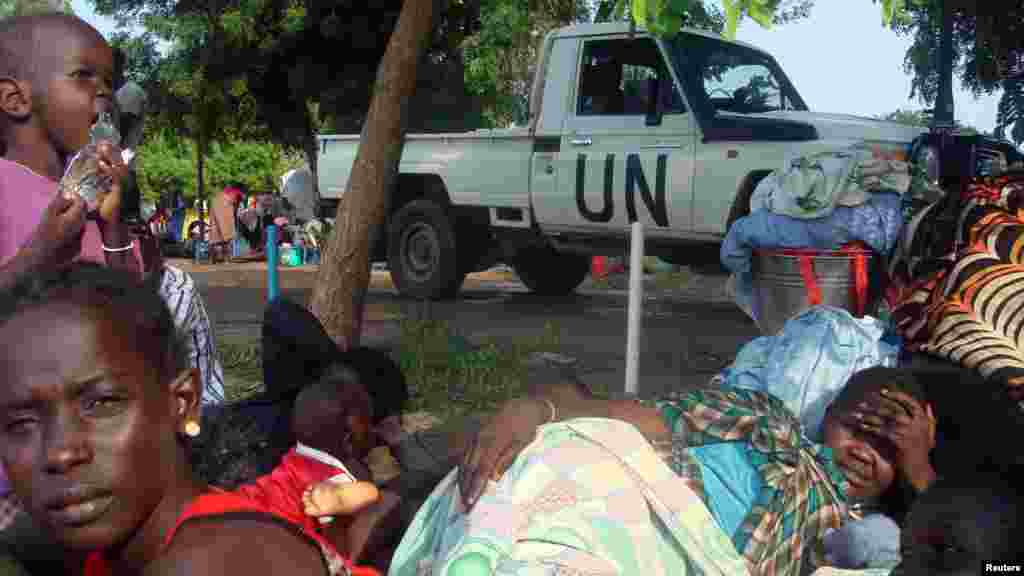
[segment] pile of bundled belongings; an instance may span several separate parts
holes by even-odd
[[[904,209],[908,196],[939,197],[921,178],[913,178],[904,150],[861,145],[822,152],[813,156],[787,159],[783,167],[761,180],[751,197],[749,215],[733,223],[721,248],[721,263],[733,273],[730,284],[738,305],[761,325],[767,312],[757,309],[754,290],[756,252],[783,249],[783,254],[799,254],[809,257],[816,251],[824,253],[832,251],[862,252],[866,248],[875,255],[888,255],[894,250],[904,223]],[[802,307],[787,312],[798,313]]]
[[[752,193],[749,215],[734,221],[721,248],[721,263],[732,272],[729,285],[737,304],[758,323],[765,335],[743,348],[734,364],[717,377],[736,387],[763,389],[783,398],[802,418],[811,437],[821,417],[821,408],[808,403],[828,403],[849,375],[869,364],[891,366],[924,361],[974,371],[1024,405],[1024,172],[1008,171],[1006,158],[992,166],[990,174],[969,179],[961,189],[943,190],[907,161],[904,151],[865,146],[855,146],[787,160],[783,167],[763,179]],[[863,271],[852,265],[849,270],[850,298],[824,302],[814,276],[821,276],[819,255],[848,256],[851,263],[868,253],[870,306],[857,302]],[[766,254],[800,259],[800,265],[789,268],[790,279],[758,269]],[[785,287],[764,300],[766,278]],[[807,293],[799,303],[785,298],[785,290]]]
[[[732,272],[731,283],[737,304],[758,323],[764,335],[743,346],[732,363],[712,379],[711,388],[753,390],[773,395],[797,418],[804,436],[813,442],[823,442],[825,413],[855,373],[874,366],[922,368],[930,374],[926,395],[939,407],[952,407],[982,418],[962,427],[950,409],[936,408],[936,434],[948,446],[959,446],[936,457],[946,469],[973,469],[973,457],[999,435],[990,407],[1024,408],[1024,170],[1017,172],[1020,153],[1008,151],[989,174],[930,182],[922,169],[908,163],[900,151],[857,146],[787,160],[783,167],[763,179],[751,194],[750,214],[733,222],[721,250],[721,261]],[[882,513],[847,518],[842,529],[846,535],[856,534],[857,546],[844,547],[837,530],[823,539],[829,565],[817,574],[887,575],[900,560],[900,526]],[[743,479],[743,465],[723,458],[720,469]],[[978,159],[971,150],[963,167]]]

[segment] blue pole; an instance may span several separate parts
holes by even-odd
[[[266,238],[267,278],[267,294],[268,302],[275,300],[279,295],[278,272],[279,260],[277,239],[278,237],[278,229],[276,225],[269,225],[266,229]]]

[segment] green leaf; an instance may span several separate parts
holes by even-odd
[[[641,27],[647,27],[648,21],[647,0],[632,0],[631,5],[631,12],[634,22]]]
[[[881,8],[881,16],[883,24],[887,27],[891,25],[892,20],[893,0],[881,0],[880,4]]]
[[[741,16],[741,8],[738,3],[739,0],[722,0],[726,18],[725,28],[723,35],[729,39],[735,39],[739,19]]]
[[[613,20],[620,20],[624,17],[627,5],[627,0],[618,0],[618,2],[615,6],[613,13]]]
[[[668,13],[660,20],[663,26],[663,30],[659,34],[669,37],[676,35],[681,29],[683,25],[683,17],[674,13]]]
[[[750,18],[766,29],[771,28],[773,17],[772,9],[767,4],[766,0],[751,0],[748,5],[747,12]]]
[[[891,27],[902,20],[905,15],[907,8],[907,0],[880,0],[883,25],[887,27]],[[915,4],[920,6],[924,4],[918,0],[914,0]]]

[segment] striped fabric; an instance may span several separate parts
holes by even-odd
[[[752,574],[773,575],[799,575],[806,560],[813,566],[824,565],[819,544],[829,529],[838,528],[848,514],[845,497],[848,482],[832,461],[828,449],[812,443],[802,435],[799,421],[777,398],[764,392],[736,389],[701,389],[654,402],[674,434],[673,468],[691,489],[707,502],[700,467],[689,448],[724,442],[746,442],[750,447],[754,466],[762,477],[765,486],[740,528],[733,537],[733,544],[752,567]],[[805,559],[804,550],[812,550],[811,557]]]
[[[187,337],[191,366],[199,371],[203,388],[203,393],[201,401],[204,406],[224,403],[225,398],[223,370],[215,348],[214,337],[209,319],[201,297],[191,276],[182,270],[164,263],[159,293],[170,310],[175,326]]]
[[[1024,179],[1016,176],[982,180],[971,185],[965,193],[950,252],[932,262],[932,272],[910,283],[898,299],[893,312],[893,318],[908,347],[942,357],[979,371],[983,377],[1007,386],[1012,397],[1020,399],[1024,394]],[[938,225],[925,218],[912,232],[912,236],[927,232],[928,226]]]

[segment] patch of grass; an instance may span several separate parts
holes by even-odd
[[[644,286],[646,290],[652,290],[662,292],[670,292],[681,288],[690,283],[694,273],[685,267],[676,270],[655,272],[645,272],[645,279]],[[628,290],[630,277],[628,272],[620,274],[612,274],[592,280],[591,286],[595,289],[604,290]]]
[[[691,271],[687,268],[682,268],[675,271],[668,271],[655,273],[649,285],[656,290],[669,291],[681,288],[689,283],[693,276]]]
[[[262,378],[261,347],[258,341],[226,339],[217,343],[218,352],[221,358],[225,379],[225,394],[230,402],[246,398],[262,390]]]
[[[516,342],[499,344],[492,337],[473,345],[442,321],[409,321],[402,322],[397,358],[409,384],[412,397],[408,411],[427,411],[444,420],[454,416],[492,411],[506,400],[523,394],[525,389],[526,361],[532,353],[558,350],[560,335],[556,325],[548,323],[539,335]]]
[[[401,335],[393,354],[407,378],[411,396],[407,412],[426,411],[444,420],[454,416],[492,411],[506,400],[522,395],[525,389],[526,363],[531,354],[539,352],[555,352],[559,351],[560,335],[558,327],[548,322],[542,331],[535,336],[512,342],[501,342],[489,337],[480,342],[470,343],[444,321],[403,320],[401,324]],[[262,389],[261,347],[258,341],[226,339],[217,343],[225,375],[225,389],[228,400],[233,401],[249,397]]]
[[[608,290],[613,289],[613,283],[612,285],[611,275],[605,275],[597,278],[591,277],[591,288],[599,290]]]

